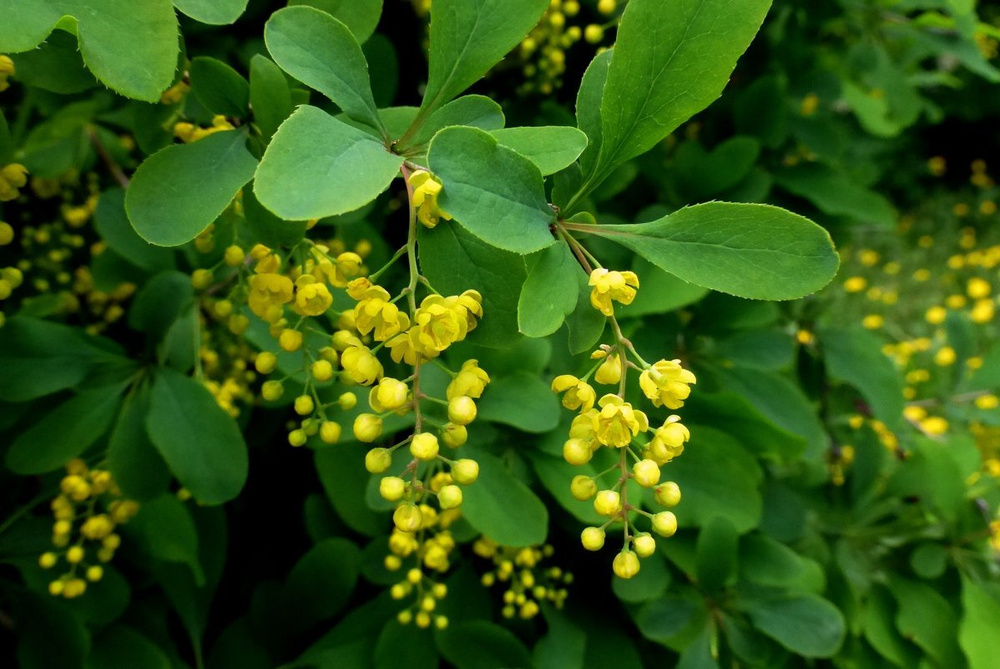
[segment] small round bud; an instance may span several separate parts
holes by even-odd
[[[264,383],[261,388],[261,394],[264,399],[268,401],[276,401],[280,399],[284,392],[283,384],[279,381],[271,380]]]
[[[337,398],[337,405],[345,411],[349,411],[358,405],[358,396],[351,392],[347,392]]]
[[[405,482],[399,477],[390,476],[380,480],[379,491],[381,496],[388,501],[395,502],[402,498],[405,491]]]
[[[314,399],[308,395],[301,395],[295,399],[294,406],[295,412],[299,415],[304,416],[312,414],[315,408]]]
[[[446,616],[441,615],[435,616],[434,621],[435,628],[439,630],[443,630],[447,628],[449,623],[449,619]]]
[[[442,509],[454,509],[461,505],[463,498],[462,490],[456,485],[447,485],[442,488],[438,494],[439,503]]]
[[[635,552],[628,550],[624,550],[616,556],[613,562],[613,570],[616,575],[624,579],[629,579],[635,576],[639,572],[640,568],[639,559]]]
[[[457,448],[465,444],[468,438],[468,432],[466,426],[456,425],[452,423],[447,423],[441,431],[441,439],[449,448]]]
[[[649,488],[654,486],[660,481],[660,470],[656,462],[650,459],[644,459],[634,464],[632,472],[634,479],[640,486]]]
[[[435,583],[431,589],[433,596],[439,599],[443,599],[447,594],[447,588],[446,584],[442,583]]]
[[[591,44],[598,44],[604,39],[604,30],[600,25],[594,24],[589,24],[584,31],[584,39]]]
[[[371,443],[380,437],[382,432],[382,419],[373,414],[367,413],[361,413],[356,418],[353,427],[353,431],[356,438],[360,441],[367,443]]]
[[[434,460],[438,456],[439,448],[438,441],[436,436],[430,433],[419,433],[414,436],[410,444],[410,450],[413,456],[418,459],[424,461]]]
[[[622,508],[619,493],[611,490],[604,490],[598,493],[594,501],[594,507],[596,512],[600,515],[607,517],[613,517],[619,514]]]
[[[420,527],[423,521],[422,514],[419,508],[413,504],[402,504],[395,509],[393,516],[393,520],[396,528],[403,532],[416,532]]]
[[[225,264],[231,267],[236,267],[243,263],[245,256],[245,254],[242,248],[236,245],[231,245],[224,250],[224,260]]]
[[[583,475],[577,475],[572,480],[570,488],[572,496],[579,501],[585,501],[591,499],[597,493],[597,485],[593,478]]]
[[[451,474],[455,482],[461,485],[469,485],[475,482],[479,475],[479,465],[475,460],[467,459],[459,459],[452,465]]]
[[[322,421],[319,428],[319,435],[324,444],[334,444],[338,442],[342,433],[342,429],[339,423],[332,421]]]
[[[375,448],[368,451],[365,460],[366,470],[373,474],[379,474],[388,470],[391,465],[391,454],[386,448]]]
[[[397,619],[399,623],[403,625],[407,625],[412,622],[413,616],[412,611],[408,610],[401,610],[397,615]]]
[[[96,582],[101,580],[103,576],[103,569],[100,565],[95,565],[88,568],[85,573],[87,580],[92,582]]]
[[[633,540],[634,549],[637,555],[641,558],[646,558],[652,555],[656,549],[656,543],[654,538],[648,533],[643,533],[635,536]]]
[[[66,560],[71,564],[79,564],[84,558],[84,549],[79,546],[73,546],[66,551]]]
[[[312,377],[316,380],[322,382],[328,381],[334,376],[334,371],[332,363],[324,358],[313,362],[310,369]]]
[[[586,527],[581,534],[581,543],[586,550],[593,551],[598,551],[604,546],[605,538],[605,531],[597,527]]]
[[[677,531],[677,520],[675,515],[669,511],[664,511],[658,513],[653,516],[652,521],[653,530],[658,534],[664,537],[670,537]]]
[[[291,446],[296,447],[303,446],[307,441],[307,433],[302,429],[295,429],[290,432],[288,436],[288,441]]]
[[[408,582],[415,585],[421,582],[423,575],[421,570],[417,568],[411,568],[407,573],[406,577]]]
[[[281,349],[287,352],[295,352],[301,348],[303,341],[303,336],[301,332],[291,329],[284,329],[281,333],[278,339],[279,345]]]
[[[430,626],[431,622],[431,618],[430,614],[425,611],[421,610],[416,615],[414,618],[414,622],[418,628],[425,629]]]
[[[583,465],[590,461],[592,457],[592,451],[588,442],[582,439],[569,439],[564,443],[563,450],[564,459],[569,463],[575,465]]]
[[[474,421],[477,415],[477,408],[473,398],[466,396],[458,396],[453,398],[449,401],[447,410],[449,421],[460,426],[464,426],[469,424]]]
[[[656,487],[654,493],[656,502],[668,508],[676,506],[681,500],[681,490],[677,483],[672,481],[668,481]]]
[[[208,287],[212,282],[214,277],[212,271],[207,269],[196,269],[191,276],[192,286],[198,290],[202,290]]]
[[[44,569],[48,569],[54,566],[57,562],[58,558],[56,554],[51,552],[46,552],[41,555],[39,559],[39,563],[40,567]]]

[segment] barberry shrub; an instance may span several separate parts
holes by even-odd
[[[999,357],[990,346],[998,252],[967,244],[952,270],[975,267],[956,295],[921,316],[955,340],[878,339],[889,317],[872,311],[847,328],[844,298],[867,290],[884,258],[870,247],[837,255],[831,238],[851,222],[883,226],[896,212],[825,150],[845,125],[810,91],[789,121],[789,90],[804,67],[774,45],[808,35],[806,14],[784,7],[761,39],[775,50],[773,70],[737,84],[735,111],[711,131],[730,138],[708,151],[699,143],[700,115],[720,96],[767,18],[771,0],[420,0],[383,6],[382,0],[208,1],[0,1],[0,216],[0,448],[4,463],[0,546],[0,624],[12,641],[0,659],[25,667],[478,667],[812,666],[819,657],[846,666],[992,666],[1000,607],[994,588],[998,493],[995,437]],[[895,51],[845,56],[843,91],[859,156],[916,122],[895,72],[923,68],[927,56],[957,53],[968,70],[989,80],[996,75],[973,10],[928,5],[920,57],[905,31]],[[931,348],[942,372],[937,396],[920,394],[931,373],[909,364]],[[946,442],[945,403],[956,403],[969,430]],[[860,61],[880,63],[871,81],[853,82]],[[836,275],[843,255],[852,275],[815,297]]]

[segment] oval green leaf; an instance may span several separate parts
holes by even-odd
[[[548,512],[541,500],[524,484],[509,473],[506,466],[499,458],[479,452],[475,457],[480,466],[480,475],[476,482],[464,489],[463,514],[472,526],[490,538],[504,546],[521,547],[544,543],[548,527]]]

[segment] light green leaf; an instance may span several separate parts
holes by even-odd
[[[767,205],[713,202],[685,208],[655,221],[631,225],[598,225],[565,224],[567,228],[607,238],[632,250],[655,265],[681,279],[700,286],[746,298],[773,300],[795,299],[816,291],[828,283],[836,273],[839,261],[827,232],[807,219],[780,208]]]
[[[436,133],[444,128],[455,125],[469,126],[491,131],[503,128],[505,119],[502,109],[498,103],[487,97],[479,95],[467,95],[454,100],[435,111],[413,136],[412,140],[400,144],[400,150],[413,152],[429,143]]]
[[[239,131],[224,131],[212,134],[191,144],[168,146],[147,159],[137,170],[126,193],[125,204],[130,220],[140,236],[151,243],[160,246],[177,246],[190,241],[207,228],[230,204],[237,193],[253,176],[257,162],[245,147],[246,135]]]
[[[250,60],[250,101],[253,108],[254,121],[266,140],[270,139],[284,120],[290,116],[293,110],[290,87],[284,74],[276,64],[265,56],[258,54]]]
[[[382,12],[383,0],[290,0],[289,6],[306,5],[324,11],[344,23],[352,32],[358,43],[365,43],[375,30]]]
[[[189,490],[199,502],[210,505],[223,503],[235,497],[242,488],[247,476],[248,458],[243,435],[231,417],[223,411],[209,391],[198,382],[169,368],[161,368],[154,381],[150,397],[150,409],[146,421],[148,435],[180,483]]]
[[[536,24],[549,5],[548,0],[439,0],[432,5],[431,16],[428,81],[421,107],[421,118],[437,109],[459,94],[479,79],[509,51],[521,41]]]
[[[536,264],[528,276],[521,291],[517,306],[518,330],[530,337],[544,337],[558,330],[567,315],[571,314],[576,307],[580,294],[577,275],[583,271],[566,243],[554,244],[539,252]]]
[[[284,70],[297,79],[327,96],[350,117],[385,133],[372,93],[367,62],[356,39],[346,25],[326,12],[304,6],[286,8],[274,13],[266,23],[264,34],[266,44],[275,62]]]
[[[560,416],[560,405],[558,399],[551,391],[548,385],[535,375],[525,372],[519,372],[493,381],[479,403],[478,410],[478,417],[483,420],[512,426],[525,432],[542,433],[550,431],[558,425]]]
[[[480,475],[475,483],[464,488],[464,497],[462,507],[463,515],[473,527],[500,544],[515,547],[529,546],[543,543],[547,535],[548,525],[548,511],[539,498],[524,484],[509,473],[506,466],[499,458],[479,452],[475,457],[480,466]]]
[[[282,218],[290,220],[305,220],[342,214],[359,208],[371,201],[387,188],[397,174],[403,158],[392,154],[373,136],[338,120],[315,107],[301,106],[276,132],[261,161],[254,185],[254,191],[261,204]]]
[[[647,151],[689,118],[709,105],[721,94],[739,58],[755,36],[770,6],[770,0],[747,0],[737,3],[726,0],[679,0],[667,3],[662,0],[631,0],[622,16],[603,94],[601,108],[602,141],[600,153],[588,180],[593,186],[601,182],[620,164]]]
[[[65,95],[78,93],[97,85],[96,79],[85,68],[75,35],[63,30],[55,30],[37,49],[10,55],[15,65],[17,80],[26,85]]]
[[[911,581],[900,578],[892,578],[890,588],[898,603],[898,610],[896,616],[896,625],[900,633],[918,646],[941,667],[960,667],[964,665],[962,651],[959,646],[960,636],[958,619],[953,608],[941,593],[926,583]]]
[[[780,643],[794,653],[807,657],[833,657],[843,643],[846,632],[846,624],[839,610],[828,601],[816,595],[807,594],[769,599],[759,599],[744,601],[742,608],[748,613],[755,627]]]
[[[121,386],[110,386],[87,390],[64,402],[14,439],[6,455],[6,465],[13,472],[24,475],[45,473],[59,468],[82,453],[107,431],[121,404]]]
[[[963,577],[962,582],[962,601],[964,610],[959,632],[959,642],[969,661],[970,669],[989,669],[995,665],[1000,653],[1000,638],[995,631],[1000,628],[1000,602],[987,591],[984,586]]]
[[[501,145],[489,133],[471,127],[451,127],[443,130],[436,135],[430,146],[428,160],[431,171],[441,179],[444,187],[439,199],[441,207],[470,232],[493,246],[518,253],[527,254],[549,246],[554,240],[549,228],[556,217],[546,201],[542,178],[538,168],[526,158]]]
[[[531,656],[521,641],[511,631],[487,621],[465,621],[451,624],[436,636],[437,646],[444,658],[458,669],[486,669],[527,668],[532,666]]]
[[[420,267],[434,288],[448,294],[458,294],[469,289],[475,289],[482,294],[483,316],[477,327],[469,336],[469,340],[483,346],[506,349],[522,337],[518,331],[517,314],[518,297],[527,274],[524,256],[490,246],[461,227],[445,223],[437,226],[432,230],[419,225],[418,240]]]
[[[27,4],[20,0],[0,0],[0,14],[4,19],[0,24],[0,53],[17,53],[31,50],[43,41],[63,17],[72,17],[75,21],[83,60],[97,78],[109,87],[127,97],[158,103],[161,94],[171,83],[177,65],[178,39],[177,23],[170,0],[34,0]]]
[[[205,107],[214,114],[242,118],[247,116],[250,97],[249,83],[235,70],[225,63],[216,59],[202,56],[194,58],[190,64],[189,73],[192,92]]]
[[[850,329],[836,328],[825,328],[818,332],[828,371],[832,377],[855,387],[870,405],[874,415],[894,431],[901,427],[904,404],[903,391],[904,383],[901,374],[890,359],[881,352],[882,341],[874,334],[859,327]]]
[[[511,149],[527,158],[537,166],[543,176],[553,174],[567,167],[577,159],[587,146],[587,136],[578,129],[567,126],[544,126],[540,127],[517,127],[494,130],[489,133],[502,145]]]
[[[202,23],[213,25],[226,25],[234,23],[244,12],[249,0],[173,0],[174,6],[182,13]]]

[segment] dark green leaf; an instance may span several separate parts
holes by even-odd
[[[166,491],[172,478],[166,464],[149,439],[144,425],[149,408],[149,396],[147,387],[142,386],[133,393],[127,396],[109,439],[107,455],[108,467],[126,497],[140,501],[151,499]]]
[[[573,229],[604,237],[630,249],[660,268],[690,283],[746,298],[774,300],[794,299],[816,291],[828,283],[835,275],[839,262],[828,233],[809,220],[780,208],[764,205],[713,202],[685,208],[653,222],[628,225],[566,225]]]
[[[374,661],[375,669],[398,669],[401,649],[405,649],[406,655],[406,664],[408,669],[436,669],[439,665],[439,659],[432,635],[412,624],[403,625],[395,620],[391,620],[386,625],[379,636],[375,650]]]
[[[535,264],[521,290],[517,306],[518,330],[529,337],[544,337],[558,330],[567,315],[571,314],[576,307],[580,294],[577,275],[583,271],[566,243],[557,243],[539,252]]]
[[[640,279],[640,288],[634,300],[621,315],[632,318],[647,315],[664,313],[678,309],[698,301],[708,293],[707,289],[682,280],[652,264],[636,255],[632,268]]]
[[[17,635],[16,666],[20,669],[51,669],[55,667],[81,667],[89,649],[90,640],[88,632],[82,620],[59,601],[47,594],[39,594],[23,591],[16,601],[13,616],[17,624]]]
[[[514,634],[503,628],[487,621],[454,622],[436,636],[437,646],[443,656],[458,669],[503,669],[531,667],[531,658],[526,648]]]
[[[243,435],[233,420],[218,404],[210,392],[197,381],[168,368],[161,368],[155,378],[150,397],[150,409],[146,421],[147,430],[150,438],[180,483],[190,491],[196,499],[205,504],[219,504],[234,498],[242,488],[247,476],[248,458]]]
[[[239,131],[225,131],[212,134],[191,144],[169,146],[150,157],[138,168],[126,193],[125,204],[131,222],[141,237],[158,246],[177,246],[192,240],[208,227],[230,204],[237,193],[253,176],[257,162],[245,147],[246,135]]]
[[[190,568],[196,584],[200,586],[204,585],[205,578],[199,558],[199,540],[196,528],[187,507],[172,494],[166,493],[159,497],[143,504],[140,512],[129,526],[140,534],[146,550],[150,556],[159,561],[183,564]]]
[[[548,385],[536,376],[526,372],[519,372],[497,379],[491,383],[479,404],[478,417],[483,420],[512,426],[525,432],[542,433],[550,431],[558,425],[560,416],[560,407],[558,399],[551,391]]]
[[[850,329],[836,328],[824,328],[818,333],[823,349],[825,362],[831,376],[856,388],[870,405],[873,413],[891,429],[895,431],[901,427],[904,404],[903,391],[904,384],[901,374],[892,361],[881,352],[882,341],[874,334],[859,327]]]
[[[846,630],[845,621],[840,611],[828,601],[815,595],[799,595],[786,597],[745,601],[743,607],[757,628],[793,652],[806,657],[833,657],[844,641]]]
[[[107,242],[108,247],[135,265],[147,270],[166,269],[174,265],[171,252],[151,244],[138,235],[128,219],[125,208],[125,191],[121,189],[109,189],[102,192],[94,216],[94,224],[101,237]]]
[[[333,616],[348,602],[356,584],[360,569],[361,554],[356,545],[345,539],[326,539],[313,546],[296,564],[289,575],[285,587],[285,599],[288,613],[294,611],[295,629],[305,630],[317,623]]]
[[[280,217],[291,220],[304,220],[342,214],[359,208],[371,201],[387,188],[397,174],[403,159],[388,152],[383,144],[370,134],[340,121],[315,107],[301,106],[276,132],[261,161],[254,186],[255,193],[261,203]]]
[[[239,118],[247,117],[250,98],[250,88],[248,83],[241,75],[228,65],[216,59],[208,57],[197,57],[192,60],[189,71],[192,92],[205,107],[214,114]]]
[[[900,578],[893,578],[890,584],[890,588],[898,603],[898,611],[896,617],[896,626],[903,636],[911,640],[922,649],[942,667],[959,667],[964,665],[962,654],[959,644],[958,618],[946,599],[936,590],[926,583],[906,581]]]
[[[699,587],[709,592],[720,589],[730,584],[736,573],[739,535],[731,522],[724,516],[715,516],[700,529],[697,542],[697,572]]]
[[[11,56],[15,64],[17,80],[27,85],[62,94],[74,94],[88,89],[98,84],[93,76],[85,69],[75,36],[62,30],[55,30],[44,43],[34,50]]]
[[[250,60],[250,102],[253,108],[254,121],[266,140],[270,139],[284,120],[290,116],[293,111],[293,107],[289,85],[285,75],[277,65],[265,56],[258,54]]]
[[[155,341],[161,340],[171,326],[194,302],[194,292],[189,275],[175,271],[166,271],[153,276],[138,292],[129,311],[128,322],[131,328],[147,334]]]
[[[315,451],[315,466],[321,483],[338,516],[354,531],[371,536],[380,536],[384,533],[390,522],[386,515],[374,512],[365,501],[365,494],[368,478],[364,469],[364,449],[350,449],[350,451],[339,451],[332,449]]]
[[[1000,602],[981,585],[963,577],[962,584],[962,602],[964,611],[959,630],[959,642],[969,661],[969,669],[988,669],[993,666],[1000,655],[1000,637],[996,634],[1000,621]]]
[[[545,541],[548,528],[548,511],[539,498],[526,486],[511,475],[502,461],[484,453],[477,453],[476,458],[480,466],[480,475],[476,482],[464,489],[463,515],[476,529],[502,545],[519,547],[540,544]],[[445,653],[450,659],[454,660],[449,654]]]
[[[850,181],[846,175],[820,164],[805,164],[780,172],[775,176],[777,185],[794,194],[810,201],[822,212],[835,216],[847,216],[861,223],[877,225],[884,228],[890,228],[896,224],[897,216],[891,202],[881,195],[863,186]]]
[[[493,246],[522,254],[532,253],[552,244],[554,240],[549,228],[556,217],[546,201],[541,173],[532,162],[512,150],[502,146],[487,132],[474,128],[458,126],[444,129],[436,135],[429,149],[428,160],[431,171],[441,179],[444,187],[440,197],[441,207],[472,233]]]

